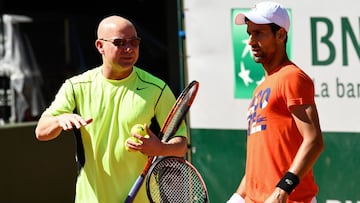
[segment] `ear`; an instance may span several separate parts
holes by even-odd
[[[287,37],[287,33],[285,29],[284,28],[280,28],[276,33],[276,37],[278,40],[285,41],[286,37]]]
[[[103,42],[100,40],[98,38],[95,42],[95,45],[99,53],[102,54],[104,53],[103,46]]]

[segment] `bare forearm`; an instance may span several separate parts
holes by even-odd
[[[55,138],[61,133],[62,129],[58,122],[57,118],[53,116],[47,115],[43,115],[39,120],[37,126],[35,130],[36,137],[38,140],[45,141],[50,140]]]
[[[42,140],[50,140],[55,138],[60,134],[62,130],[71,130],[74,128],[80,129],[83,126],[85,126],[91,123],[93,119],[91,118],[85,119],[78,115],[78,114],[69,113],[65,113],[57,116],[45,115],[44,115],[39,119],[38,125],[35,131],[37,139]]]
[[[246,175],[244,175],[236,191],[230,198],[226,203],[245,203],[245,195],[246,197],[245,187]]]
[[[246,195],[245,188],[246,175],[244,175],[236,191],[236,193],[237,193],[241,196],[243,197],[241,198],[245,198]]]
[[[300,147],[296,156],[289,170],[290,171],[296,174],[300,179],[311,169],[323,150],[324,148],[324,144],[322,140],[318,139],[316,140],[310,140],[308,141],[304,140],[304,141]]]
[[[174,138],[164,145],[164,147],[162,151],[162,156],[176,156],[181,157],[185,155],[187,151],[187,139],[184,137],[178,137]]]
[[[293,114],[294,119],[299,130],[303,137],[303,141],[299,148],[292,164],[289,169],[289,171],[297,175],[300,179],[311,169],[323,150],[324,148],[324,143],[319,121],[317,110],[315,105],[303,105],[301,106],[295,106],[291,109]]]

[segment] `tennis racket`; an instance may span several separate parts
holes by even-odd
[[[152,203],[208,203],[209,200],[206,186],[200,174],[194,166],[190,163],[184,159],[179,157],[163,157],[152,164],[146,179],[146,189],[149,200]]]
[[[199,82],[195,80],[187,85],[177,99],[175,103],[170,111],[166,120],[162,128],[161,128],[159,137],[162,137],[162,142],[168,142],[171,137],[175,134],[179,126],[184,119],[196,96],[199,86]],[[132,203],[144,181],[145,177],[147,174],[152,164],[157,158],[153,156],[149,156],[146,164],[143,170],[133,185],[124,203]]]

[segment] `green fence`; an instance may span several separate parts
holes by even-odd
[[[74,202],[75,186],[76,174],[74,137],[71,132],[64,132],[55,140],[43,142],[36,140],[34,131],[36,123],[24,123],[20,124],[0,126],[0,174],[1,178],[0,185],[0,203],[69,203]]]
[[[76,169],[74,156],[75,152],[74,138],[71,132],[65,132],[55,140],[44,142],[40,142],[35,139],[34,131],[36,123],[0,126],[0,173],[1,177],[0,188],[0,202],[13,203],[25,202],[48,203],[69,203],[73,202],[75,191]],[[191,129],[191,155],[189,159],[198,169],[203,176],[208,188],[211,203],[225,203],[236,189],[244,171],[245,146],[246,138],[245,131],[237,130]],[[320,190],[317,197],[318,203],[330,202],[335,203],[355,203],[360,201],[360,191],[357,186],[360,181],[360,156],[360,133],[330,133],[324,132],[325,149],[315,166],[314,171]]]
[[[211,202],[225,202],[232,194],[235,191],[244,172],[245,160],[245,152],[246,132],[238,130],[195,129],[191,129],[191,135],[192,153],[191,160],[203,176],[207,185],[209,192],[209,197]],[[360,201],[360,190],[358,186],[360,182],[360,133],[330,133],[324,132],[325,148],[314,168],[315,177],[319,186],[319,193],[317,197],[318,203],[324,203],[331,200],[335,203],[355,203]]]

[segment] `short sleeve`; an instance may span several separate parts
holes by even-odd
[[[44,112],[44,114],[47,114],[55,116],[64,113],[70,113],[74,111],[75,105],[74,92],[72,84],[70,80],[69,79],[64,82],[55,96],[55,98],[50,105]]]
[[[283,87],[282,88],[284,92],[283,93],[286,102],[288,107],[295,105],[310,104],[314,104],[314,84],[310,77],[304,72],[299,69],[293,69],[292,71],[288,73],[284,79]]]

